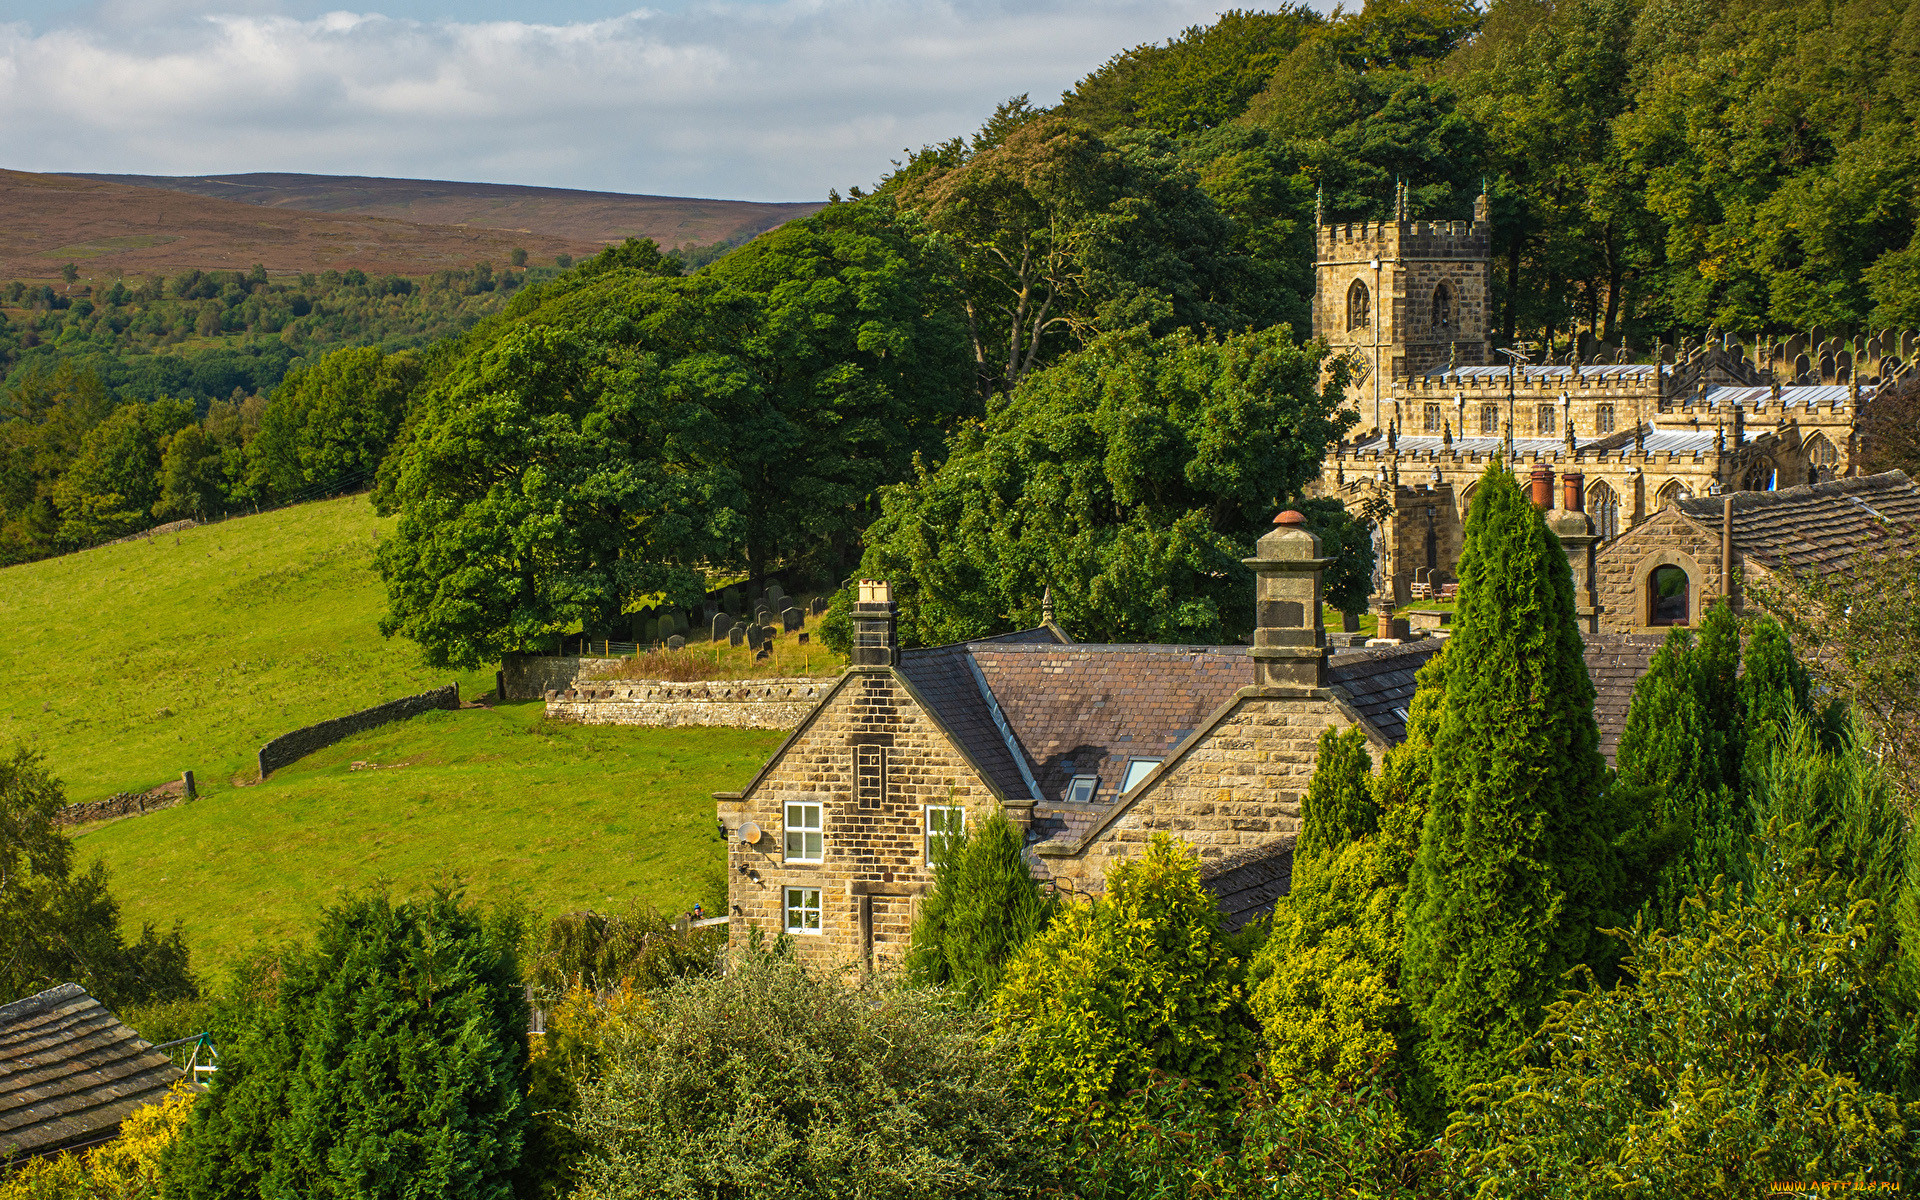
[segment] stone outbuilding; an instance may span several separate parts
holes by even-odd
[[[160,1102],[185,1075],[174,1063],[115,1017],[77,984],[68,983],[0,1007],[0,1161],[85,1149],[118,1138],[122,1122],[141,1107]]]

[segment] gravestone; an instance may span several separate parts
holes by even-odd
[[[742,611],[743,595],[739,587],[727,587],[722,594],[722,605],[729,614],[736,614]]]
[[[817,617],[823,615],[827,610],[829,602],[826,596],[816,596],[810,603],[811,614]]]
[[[676,651],[684,649],[686,642],[684,637],[677,634],[668,638],[667,643],[668,650]]]
[[[804,614],[796,607],[788,607],[781,613],[782,631],[791,632],[801,629],[804,623]]]
[[[651,645],[659,640],[659,622],[657,618],[648,617],[636,622],[636,641],[644,645]]]
[[[772,618],[772,610],[763,604],[756,607],[754,614],[755,623],[759,625],[765,625],[770,623]]]
[[[733,624],[726,633],[730,647],[742,647],[745,643],[748,627],[744,624]]]
[[[755,661],[762,661],[770,658],[770,650],[763,648],[757,651],[755,655]]]
[[[806,632],[801,632],[798,636],[798,644],[803,645],[808,645],[810,641],[810,635]]]
[[[724,613],[712,616],[711,631],[711,640],[717,642],[726,637],[733,624],[732,618]]]
[[[760,645],[763,647],[770,647],[776,635],[776,630],[770,625],[764,625],[760,627]]]

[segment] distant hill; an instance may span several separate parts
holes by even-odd
[[[500,184],[276,173],[252,173],[232,175],[173,177],[85,174],[74,177],[146,188],[162,189],[268,207],[387,218],[434,225],[472,227],[536,234],[576,242],[617,243],[628,237],[650,238],[664,248],[742,242],[763,231],[820,210],[821,202],[778,203],[667,197]]]
[[[311,212],[289,207],[268,207],[174,191],[68,176],[0,170],[0,279],[49,279],[69,260],[79,266],[83,277],[99,279],[183,270],[246,269],[259,262],[275,273],[360,269],[371,274],[425,275],[444,268],[465,268],[484,260],[503,267],[513,247],[525,248],[531,260],[551,262],[557,254],[588,255],[602,248],[601,239],[420,223],[360,214]]]

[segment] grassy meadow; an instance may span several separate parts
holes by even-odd
[[[348,890],[386,881],[402,892],[459,880],[478,901],[520,900],[535,914],[617,908],[634,899],[672,911],[724,901],[724,857],[710,793],[741,787],[785,735],[779,731],[585,726],[546,722],[539,701],[428,714],[355,737],[292,764],[257,786],[222,789],[190,804],[80,830],[76,842],[81,860],[105,860],[128,927],[183,921],[198,972],[217,974],[251,946],[305,936],[320,906]]]
[[[425,667],[412,643],[382,639],[376,627],[385,597],[371,559],[377,536],[392,523],[377,519],[364,495],[313,503],[0,570],[0,623],[11,643],[0,661],[0,742],[24,740],[44,755],[75,803],[157,785],[193,768],[202,791],[219,794],[235,779],[252,778],[257,747],[279,734],[386,700],[458,681],[465,696],[493,687],[493,671],[458,673]]]

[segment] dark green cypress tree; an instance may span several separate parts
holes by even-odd
[[[1594,696],[1575,619],[1571,571],[1562,547],[1506,469],[1496,462],[1482,475],[1467,524],[1456,631],[1448,643],[1442,716],[1432,749],[1431,806],[1408,888],[1404,987],[1425,1036],[1421,1052],[1437,1081],[1450,1096],[1506,1070],[1506,1054],[1531,1031],[1573,967],[1605,961],[1610,943],[1596,930],[1618,924],[1622,885],[1615,825],[1592,708]]]
[[[1774,752],[1788,734],[1795,716],[1809,716],[1810,677],[1795,657],[1785,630],[1770,617],[1762,617],[1754,624],[1746,647],[1743,670],[1737,689],[1741,741],[1740,785],[1747,795],[1766,773]]]
[[[1712,773],[1702,779],[1702,786],[1710,792],[1724,787],[1731,791],[1737,789],[1741,748],[1737,688],[1741,651],[1741,637],[1737,621],[1724,599],[1711,606],[1702,621],[1698,643],[1694,651],[1694,680],[1700,709],[1714,737],[1716,755],[1707,761]]]
[[[1007,963],[1027,941],[1047,925],[1055,912],[1054,899],[1043,892],[1027,864],[1023,836],[997,808],[950,844],[935,866],[934,886],[922,902],[920,915],[915,924],[905,965],[908,978],[919,986],[947,986],[958,991],[974,1004],[983,1001],[998,989]]]
[[[1370,783],[1372,764],[1365,735],[1355,726],[1344,731],[1331,728],[1324,730],[1318,742],[1314,773],[1301,806],[1301,829],[1293,854],[1297,865],[1379,830],[1379,812]]]
[[[315,949],[285,960],[277,993],[254,1012],[223,1055],[222,1069],[168,1162],[169,1195],[197,1200],[308,1196],[506,1200],[514,1194],[526,1114],[526,1009],[516,954],[521,929],[513,917],[483,919],[444,891],[426,900],[396,904],[384,896],[362,897],[325,912]]]
[[[1652,659],[1648,669],[1636,683],[1617,753],[1618,783],[1641,793],[1656,807],[1648,816],[1659,821],[1691,820],[1709,776],[1717,783],[1718,761],[1713,730],[1701,704],[1696,653],[1691,633],[1675,628]]]

